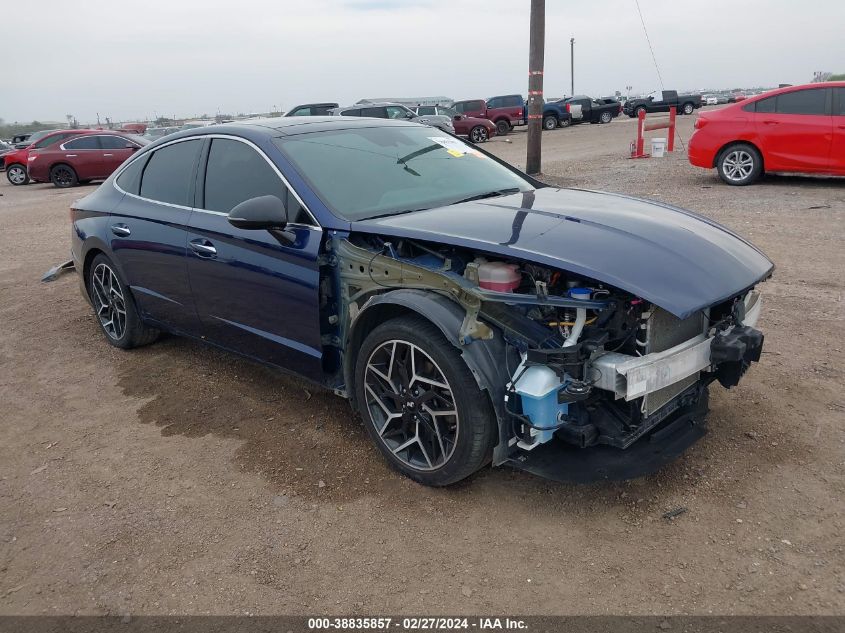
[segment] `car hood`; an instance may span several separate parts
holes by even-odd
[[[728,229],[697,214],[660,203],[609,193],[572,189],[541,188],[534,191],[352,223],[350,230],[389,236],[405,237],[465,247],[558,268],[610,285],[644,299],[681,318],[740,294],[771,274],[775,266],[760,250]]]

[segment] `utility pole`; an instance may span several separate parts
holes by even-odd
[[[529,56],[528,109],[528,130],[526,172],[532,175],[539,174],[541,170],[541,148],[543,96],[544,49],[545,27],[545,0],[531,0]]]
[[[571,92],[570,97],[575,96],[574,85],[574,44],[575,40],[573,36],[570,41],[571,51]]]

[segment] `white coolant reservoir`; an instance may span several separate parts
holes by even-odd
[[[510,264],[502,262],[485,262],[478,265],[479,286],[484,289],[502,292],[512,292],[519,287],[521,281],[521,277],[516,264]]]

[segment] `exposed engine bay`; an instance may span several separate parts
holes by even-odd
[[[339,271],[337,285],[326,282],[322,298],[332,314],[325,328],[324,341],[337,346],[342,357],[353,328],[376,302],[387,302],[389,293],[399,290],[431,291],[461,306],[461,324],[444,333],[453,344],[464,349],[489,343],[491,362],[497,366],[486,373],[487,385],[473,366],[481,387],[487,389],[499,417],[500,441],[493,458],[496,464],[555,441],[583,449],[600,444],[623,450],[680,412],[697,408],[706,412],[708,384],[716,380],[728,388],[736,385],[751,363],[759,360],[764,335],[753,328],[760,311],[760,295],[752,289],[682,319],[634,295],[566,271],[453,247],[402,238],[389,239],[373,235],[354,235],[349,238],[335,237],[330,243],[325,266]]]

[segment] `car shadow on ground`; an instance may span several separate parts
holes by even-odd
[[[345,400],[324,389],[234,355],[186,339],[165,336],[155,344],[121,356],[119,363],[119,385],[126,395],[146,401],[137,412],[142,423],[158,425],[163,436],[202,437],[209,434],[242,441],[235,458],[239,469],[262,475],[276,493],[311,501],[347,503],[366,497],[400,506],[416,503],[460,503],[471,499],[494,509],[505,498],[510,505],[556,517],[577,507],[579,512],[616,510],[627,515],[658,514],[677,506],[704,484],[710,490],[735,483],[735,478],[720,471],[734,467],[748,440],[742,432],[748,420],[716,397],[711,415],[718,421],[718,433],[708,435],[675,462],[656,473],[634,481],[575,484],[553,482],[505,467],[485,468],[464,481],[445,489],[426,488],[396,473],[386,464]],[[768,454],[765,462],[773,469],[786,455]]]

